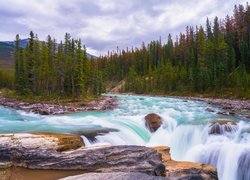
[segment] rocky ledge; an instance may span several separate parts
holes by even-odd
[[[218,179],[216,169],[211,166],[197,163],[185,162],[178,162],[171,160],[169,149],[168,147],[161,147],[151,148],[140,146],[103,146],[87,148],[83,147],[84,143],[77,135],[40,134],[4,134],[0,135],[0,173],[2,168],[21,167],[29,169],[52,170],[81,170],[81,175],[69,177],[65,178],[68,180],[73,180],[87,178],[90,180],[98,179],[111,179],[115,180],[123,178],[124,179],[137,180],[142,178],[150,180],[171,179],[177,180],[186,179],[192,179],[211,180]]]
[[[175,161],[171,159],[170,151],[170,147],[161,146],[163,147],[155,147],[154,149],[162,155],[162,161],[165,167],[165,176],[170,179],[173,180],[190,180],[194,179],[201,180],[217,180],[218,178],[216,169],[212,166],[199,163],[187,162],[183,162]]]
[[[241,100],[223,99],[210,98],[194,97],[184,97],[184,99],[192,100],[197,101],[203,101],[209,104],[215,105],[221,107],[222,109],[222,111],[218,112],[218,114],[227,115],[240,115],[245,117],[250,118],[250,100]],[[213,111],[209,108],[206,110],[211,111]]]
[[[117,101],[116,97],[110,96],[104,96],[96,100],[93,100],[84,104],[80,106],[66,106],[54,104],[36,103],[30,103],[22,102],[9,98],[1,96],[0,97],[0,106],[3,106],[13,108],[18,110],[22,110],[28,112],[32,112],[37,113],[42,115],[59,114],[63,114],[75,112],[88,111],[98,111],[114,109],[117,105]]]

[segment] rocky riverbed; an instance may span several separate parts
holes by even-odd
[[[68,177],[65,179],[69,180],[87,178],[90,180],[98,179],[111,179],[116,180],[120,178],[135,179],[142,177],[149,180],[156,179],[173,179],[177,180],[184,179],[194,179],[212,180],[217,179],[217,172],[214,167],[198,163],[184,162],[176,162],[171,159],[168,147],[160,147],[150,148],[142,146],[99,146],[88,148],[84,148],[84,142],[79,141],[79,136],[75,135],[53,134],[33,134],[23,133],[19,134],[0,134],[0,173],[9,172],[5,174],[6,179],[16,176],[13,173],[10,169],[14,167],[19,168],[20,172],[18,173],[22,173],[22,167],[30,171],[28,175],[32,176],[32,169],[34,173],[39,170],[40,173],[50,170],[57,170],[57,176],[53,173],[53,177],[61,177],[60,172],[76,170],[76,174],[83,174],[81,175]],[[66,149],[61,149],[62,146],[66,146]],[[75,146],[75,144],[80,145],[80,147]],[[24,174],[23,179],[26,178]]]
[[[116,97],[112,96],[104,96],[96,100],[93,100],[81,105],[82,106],[67,106],[55,104],[37,103],[32,103],[22,102],[9,98],[1,96],[0,97],[0,105],[3,106],[13,108],[18,110],[22,110],[28,112],[32,112],[37,113],[43,115],[49,115],[53,114],[54,115],[59,114],[63,114],[76,112],[87,111],[98,111],[114,109],[117,105],[117,101]]]
[[[182,96],[178,96],[158,95],[142,94],[128,93],[121,93],[127,95],[147,96],[156,96],[172,98],[183,99],[184,101],[188,100],[197,101],[202,101],[212,105],[214,105],[222,109],[220,110],[222,111],[217,112],[218,114],[225,115],[230,115],[241,116],[250,119],[250,100],[233,99],[229,99],[209,98],[200,97]],[[216,111],[208,107],[207,111],[212,111],[210,112]],[[115,94],[115,93],[119,94],[119,92],[113,91],[115,92],[111,91],[110,92]]]
[[[221,108],[221,111],[217,113],[219,114],[226,115],[238,115],[243,116],[247,118],[250,118],[250,100],[241,100],[223,99],[210,98],[194,97],[182,97],[185,99],[197,101],[203,101],[209,104],[215,105]],[[211,109],[206,109],[209,111],[214,111]]]

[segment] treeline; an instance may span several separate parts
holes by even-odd
[[[57,42],[48,35],[47,41],[39,41],[38,37],[32,32],[30,34],[29,42],[25,48],[20,48],[20,40],[18,35],[16,36],[15,53],[15,78],[14,87],[18,93],[26,95],[32,94],[39,95],[52,95],[54,94],[73,97],[78,97],[88,95],[98,95],[105,91],[105,85],[119,82],[124,80],[125,83],[122,89],[126,92],[145,93],[169,93],[176,92],[205,93],[210,92],[223,93],[227,90],[230,90],[240,98],[242,92],[246,94],[250,92],[250,6],[247,4],[245,8],[243,5],[235,6],[233,16],[228,16],[220,21],[216,16],[212,22],[207,19],[206,26],[187,27],[185,33],[181,33],[175,40],[169,35],[166,43],[162,42],[161,38],[148,44],[142,43],[141,47],[114,51],[96,59],[87,60],[86,47],[82,45],[81,40],[74,40],[66,32],[64,42],[56,43]],[[0,71],[0,83],[4,76]]]
[[[85,46],[82,46],[81,40],[76,40],[71,38],[70,34],[66,33],[64,42],[57,44],[55,39],[51,39],[51,35],[47,37],[47,41],[39,41],[38,37],[31,31],[29,41],[25,48],[21,48],[19,35],[16,36],[15,47],[15,90],[22,95],[43,95],[50,96],[55,94],[58,95],[74,97],[78,97],[90,95],[98,95],[103,91],[102,74],[97,68],[96,62],[88,60]]]
[[[246,8],[243,5],[235,6],[234,13],[232,17],[227,16],[224,20],[219,20],[216,16],[212,23],[207,19],[205,28],[201,26],[191,27],[187,27],[185,33],[181,33],[174,42],[170,34],[168,37],[167,43],[163,44],[161,39],[151,42],[146,46],[143,42],[142,47],[123,50],[119,50],[110,53],[106,56],[100,57],[97,61],[101,69],[103,69],[105,81],[120,81],[126,79],[123,91],[132,91],[138,93],[148,93],[155,92],[166,93],[179,91],[180,92],[194,92],[201,93],[214,91],[217,92],[222,92],[227,88],[236,90],[238,93],[249,90],[250,82],[250,14],[250,6],[247,4]]]

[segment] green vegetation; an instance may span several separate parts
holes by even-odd
[[[85,45],[82,50],[81,40],[75,40],[66,33],[64,43],[56,44],[55,40],[48,35],[47,42],[42,42],[37,38],[31,30],[29,41],[27,45],[24,49],[20,47],[20,42],[19,35],[16,36],[15,53],[15,90],[21,95],[51,96],[54,97],[58,95],[76,98],[86,97],[90,95],[98,95],[103,91],[101,73],[96,67],[95,61],[88,61]]]
[[[201,94],[223,96],[227,91],[227,96],[239,98],[244,97],[249,99],[250,89],[250,10],[250,6],[245,7],[241,5],[235,7],[233,17],[227,16],[225,20],[221,21],[216,17],[212,23],[207,19],[206,28],[202,27],[186,27],[186,33],[181,33],[174,43],[170,34],[168,37],[167,44],[162,44],[161,39],[150,42],[147,46],[143,43],[141,48],[129,49],[110,53],[106,56],[100,57],[97,61],[99,65],[104,72],[104,81],[114,81],[118,82],[125,79],[126,81],[123,91],[128,92],[158,94],[174,94],[178,95],[193,94]]]
[[[88,60],[85,46],[82,47],[81,40],[75,40],[66,33],[64,42],[57,43],[49,35],[46,42],[39,41],[38,37],[31,32],[28,44],[25,48],[21,48],[19,36],[16,37],[15,52],[15,81],[10,73],[5,73],[0,68],[0,87],[14,88],[18,94],[26,97],[35,96],[42,98],[47,97],[57,98],[64,97],[76,99],[100,95],[104,90],[105,85],[115,86],[119,82],[124,82],[122,89],[125,92],[131,92],[149,94],[190,95],[194,95],[201,94],[205,96],[210,96],[230,98],[250,98],[250,6],[235,6],[234,13],[232,17],[227,16],[224,20],[219,20],[216,16],[212,24],[207,18],[206,27],[187,27],[185,33],[181,33],[174,42],[170,33],[166,43],[162,43],[161,39],[151,42],[146,46],[144,42],[140,48],[135,48],[110,52],[105,56],[94,59]]]

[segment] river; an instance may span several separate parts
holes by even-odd
[[[126,145],[161,146],[163,145],[170,146],[172,158],[176,160],[198,162],[209,164],[217,167],[219,178],[221,180],[250,180],[250,124],[248,119],[230,116],[218,115],[216,112],[220,111],[219,107],[215,107],[204,102],[200,102],[175,98],[140,96],[117,95],[119,103],[119,107],[111,111],[97,112],[85,112],[63,115],[54,115],[44,116],[6,108],[0,106],[0,133],[29,132],[40,132],[79,133],[96,129],[107,129],[111,132],[105,134],[96,136],[95,139],[88,139],[83,136],[86,145],[89,146],[100,144]],[[153,134],[146,128],[144,118],[148,113],[155,113],[160,115],[163,119],[163,125]],[[211,133],[212,122],[223,119],[227,119],[235,122],[235,124],[222,125],[216,130],[221,133]],[[214,112],[205,111],[208,108],[213,109]]]

